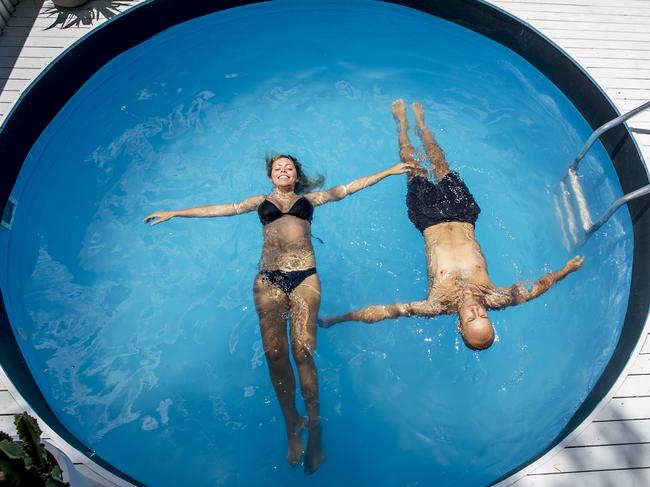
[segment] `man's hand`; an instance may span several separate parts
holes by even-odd
[[[565,274],[568,274],[576,271],[582,267],[584,262],[584,257],[582,256],[576,256],[574,257],[568,261],[564,267]]]

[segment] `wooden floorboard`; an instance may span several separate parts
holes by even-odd
[[[516,487],[629,487],[646,487],[650,486],[650,469],[636,469],[632,470],[601,471],[558,474],[538,475],[532,475],[524,478],[515,484]]]
[[[492,0],[493,4],[520,18],[541,32],[576,60],[601,87],[622,114],[650,100],[650,0],[620,0],[616,2],[601,0]],[[508,485],[516,480],[516,486],[619,487],[650,486],[650,385],[650,342],[646,334],[641,352],[632,362],[625,378],[597,413],[594,420],[584,428],[578,436],[570,437],[564,449],[554,450],[552,455],[542,458],[527,470],[528,475],[505,481],[500,485]],[[650,113],[646,112],[628,121],[628,127],[649,132],[633,134],[647,163],[650,159]]]
[[[588,446],[617,445],[637,443],[650,443],[650,419],[642,419],[644,420],[626,421],[617,421],[595,422],[591,423],[577,438],[572,439],[569,443],[570,447]]]
[[[650,443],[640,444],[609,445],[601,446],[593,446],[574,448],[565,448],[548,463],[536,470],[534,474],[542,474],[562,472],[573,472],[607,470],[615,469],[619,470],[637,468],[650,468]]]

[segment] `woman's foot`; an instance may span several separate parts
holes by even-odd
[[[304,451],[304,445],[300,438],[302,430],[307,426],[307,418],[299,416],[294,425],[288,428],[288,447],[287,460],[291,466],[295,466],[299,464]]]
[[[309,435],[306,454],[305,453],[304,469],[307,474],[313,474],[320,466],[324,459],[324,453],[322,449],[322,428],[319,422],[315,424],[309,424]]]
[[[401,123],[406,123],[406,109],[405,104],[403,99],[396,99],[392,104],[391,108],[394,118]]]

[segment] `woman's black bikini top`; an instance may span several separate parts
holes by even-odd
[[[285,215],[289,215],[297,217],[310,222],[312,221],[313,211],[313,204],[303,196],[296,201],[289,210],[288,212],[284,213],[272,202],[266,198],[259,206],[258,209],[258,214],[262,225],[266,225]]]

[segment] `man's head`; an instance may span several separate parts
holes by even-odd
[[[469,297],[463,301],[458,310],[459,320],[459,330],[466,345],[471,349],[478,350],[489,348],[492,344],[494,340],[494,330],[486,312],[484,305],[475,298]]]

